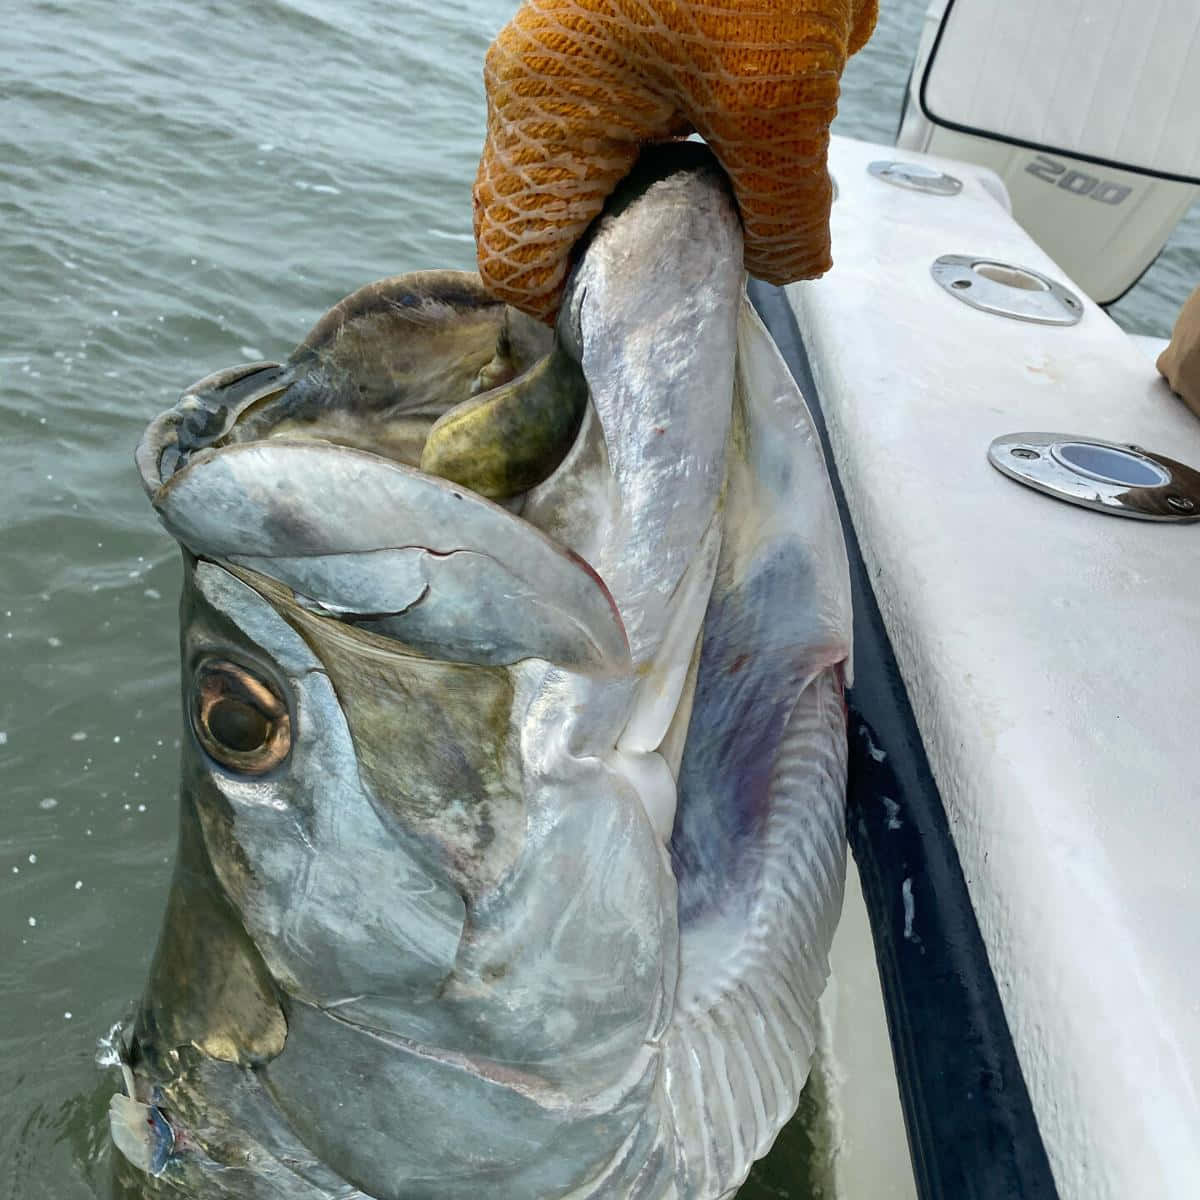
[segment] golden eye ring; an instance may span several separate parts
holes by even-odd
[[[273,770],[287,758],[291,748],[291,720],[287,705],[273,685],[239,664],[219,659],[205,659],[195,668],[191,693],[191,723],[196,736],[205,752],[220,765],[241,774],[260,775]]]

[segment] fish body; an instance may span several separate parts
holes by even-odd
[[[486,297],[474,276],[443,271],[380,281],[335,306],[285,364],[252,364],[203,379],[146,431],[137,462],[157,514],[185,551],[181,652],[185,720],[180,847],[160,943],[137,1016],[126,1035],[127,1084],[111,1116],[124,1189],[137,1196],[467,1200],[476,1196],[707,1200],[732,1193],[793,1111],[807,1072],[844,872],[842,672],[850,649],[845,554],[817,440],[793,380],[744,298],[739,221],[720,172],[694,147],[682,147],[645,166],[593,234],[573,274],[554,335]]]

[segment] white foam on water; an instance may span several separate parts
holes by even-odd
[[[123,1060],[120,1044],[124,1028],[124,1021],[117,1021],[110,1028],[107,1033],[99,1038],[97,1044],[97,1049],[94,1061],[100,1068],[120,1067]]]

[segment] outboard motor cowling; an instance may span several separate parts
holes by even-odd
[[[1147,0],[1133,7],[1124,0],[1090,0],[1086,7],[1067,0],[933,0],[929,8],[897,140],[899,146],[988,166],[1004,179],[1016,219],[1093,299],[1105,305],[1117,299],[1140,278],[1200,193],[1200,11],[1194,0]]]

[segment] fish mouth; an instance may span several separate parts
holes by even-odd
[[[546,327],[484,293],[477,274],[436,270],[398,276],[367,285],[338,303],[318,322],[285,363],[262,361],[233,366],[210,374],[185,389],[175,406],[150,423],[135,453],[140,476],[151,499],[196,457],[238,444],[277,439],[318,442],[358,449],[457,483],[488,499],[507,500],[537,485],[558,467],[576,438],[588,399],[581,368]]]
[[[185,389],[176,405],[151,422],[135,453],[143,485],[167,530],[193,554],[255,573],[291,590],[274,598],[285,609],[298,606],[394,640],[417,653],[489,665],[506,665],[531,656],[586,670],[625,669],[630,651],[620,615],[605,584],[586,562],[519,515],[522,497],[557,471],[578,439],[589,400],[582,369],[555,332],[486,295],[476,274],[438,270],[370,283],[329,310],[285,363],[257,362],[217,371]]]

